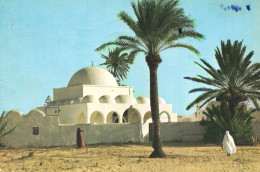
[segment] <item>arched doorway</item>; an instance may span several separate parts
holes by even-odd
[[[100,112],[96,111],[92,113],[90,119],[90,123],[93,124],[103,124],[104,122],[104,117]]]
[[[142,132],[144,139],[144,141],[149,141],[149,123],[152,123],[151,112],[149,111],[147,112],[146,112],[143,118]]]
[[[160,115],[160,122],[170,122],[169,116],[168,113],[164,112],[161,112]]]
[[[124,112],[122,122],[125,123],[141,123],[141,118],[139,113],[136,109],[132,108],[129,108]]]
[[[146,120],[152,119],[151,116],[151,112],[149,111],[147,112],[146,112],[143,118],[143,123],[146,123],[148,121]]]
[[[115,112],[110,112],[107,117],[106,123],[119,123],[119,117],[117,113]]]

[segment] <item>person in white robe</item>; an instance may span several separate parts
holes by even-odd
[[[235,145],[233,137],[229,134],[229,131],[226,131],[225,134],[223,141],[223,147],[226,151],[227,152],[227,156],[231,156],[229,155],[234,154],[236,153],[236,145]]]

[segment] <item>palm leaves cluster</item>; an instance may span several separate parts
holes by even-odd
[[[150,54],[157,55],[162,51],[170,48],[177,47],[183,47],[188,49],[198,54],[199,52],[192,46],[187,44],[179,43],[174,42],[180,38],[190,37],[198,39],[203,38],[203,35],[197,32],[193,29],[194,25],[194,21],[191,19],[185,16],[183,8],[177,8],[178,4],[178,1],[172,0],[144,0],[140,1],[136,4],[132,2],[131,4],[135,14],[136,20],[123,11],[122,11],[117,15],[123,22],[127,24],[130,29],[134,32],[135,36],[120,36],[114,41],[109,42],[104,44],[97,48],[98,52],[108,46],[114,45],[130,50],[133,54],[137,53],[142,52],[146,54]]]
[[[256,111],[254,110],[256,109],[247,110],[245,105],[241,105],[235,110],[236,118],[233,120],[230,119],[230,112],[226,109],[228,109],[228,105],[227,102],[221,102],[221,104],[216,106],[213,104],[211,108],[207,108],[203,113],[204,115],[208,117],[209,121],[204,121],[206,120],[201,121],[201,125],[206,126],[207,128],[204,136],[204,140],[210,142],[221,143],[222,140],[225,132],[226,131],[228,130],[234,138],[236,142],[236,144],[252,144],[253,129],[252,124],[252,119],[251,114]]]
[[[109,50],[109,54],[107,55],[101,54],[101,56],[104,60],[105,58],[105,62],[99,65],[105,65],[108,69],[111,74],[116,78],[120,85],[120,80],[127,78],[127,73],[128,73],[130,69],[130,65],[133,64],[135,57],[136,54],[123,52],[124,50],[125,49],[116,48],[112,50]]]
[[[203,102],[202,106],[206,104],[215,98],[218,101],[227,101],[235,106],[236,106],[241,102],[248,100],[252,102],[255,106],[255,107],[259,108],[260,88],[260,63],[251,64],[251,59],[254,53],[253,50],[245,56],[246,46],[242,46],[242,42],[235,41],[233,45],[229,39],[226,44],[221,40],[221,49],[217,48],[215,51],[215,57],[218,63],[219,69],[216,69],[204,60],[200,59],[204,66],[196,62],[196,64],[206,71],[210,76],[210,78],[199,75],[196,77],[184,77],[187,79],[197,82],[205,84],[209,86],[213,86],[215,88],[209,88],[203,87],[190,90],[190,93],[195,92],[202,91],[204,93],[194,100],[187,108],[188,109],[200,102]]]
[[[208,117],[209,121],[202,121],[202,125],[207,125],[205,136],[204,135],[205,140],[218,141],[222,138],[226,130],[229,130],[238,144],[244,144],[250,142],[253,131],[251,120],[252,119],[251,115],[254,110],[245,110],[246,108],[241,105],[241,102],[247,101],[253,103],[257,110],[259,109],[260,89],[260,64],[258,63],[251,64],[251,59],[254,53],[252,51],[246,55],[246,46],[241,45],[243,42],[234,41],[233,45],[229,39],[226,43],[221,40],[221,48],[217,48],[215,51],[215,56],[219,68],[216,69],[203,59],[200,59],[203,64],[196,63],[210,75],[206,77],[199,75],[196,77],[184,77],[187,79],[208,85],[210,87],[201,87],[190,90],[190,93],[199,91],[204,92],[186,107],[188,109],[197,104],[203,101],[202,106],[215,99],[221,102],[221,106],[212,106],[212,108],[207,108],[207,112],[203,113]]]

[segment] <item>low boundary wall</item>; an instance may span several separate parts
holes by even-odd
[[[205,130],[205,128],[199,125],[199,122],[171,122],[169,123],[161,123],[160,126],[161,136],[163,141],[175,141],[186,142],[203,141],[203,137]],[[150,139],[148,140],[152,140],[152,135],[153,135],[151,131],[152,124],[150,124],[150,133],[149,135]]]
[[[58,125],[58,116],[46,116],[41,112],[36,110],[31,112],[27,115],[22,115],[17,112],[13,112],[5,116],[4,122],[8,121],[7,125],[5,129],[8,131],[16,126],[15,130],[7,135],[1,138],[0,142],[7,146],[18,147],[36,147],[59,146],[71,146],[76,144],[76,136],[77,128],[79,127],[83,130],[82,135],[83,139],[86,144],[106,143],[119,142],[142,142],[142,129],[141,124],[135,123],[137,124],[88,124],[66,125]]]

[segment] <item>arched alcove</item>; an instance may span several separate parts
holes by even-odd
[[[84,113],[85,112],[80,112],[77,116],[76,120],[76,124],[80,124],[87,123],[86,117]]]
[[[160,122],[170,122],[170,118],[168,113],[166,112],[161,112],[160,115]]]
[[[151,119],[151,112],[149,111],[147,112],[146,112],[143,118],[143,123],[147,123],[145,122],[149,119]]]
[[[97,111],[96,111],[92,113],[90,119],[90,123],[93,124],[103,124],[104,122],[104,116],[102,115],[103,114]]]
[[[141,116],[139,112],[135,109],[133,108],[129,108],[124,112],[122,122],[125,123],[141,123]]]
[[[107,123],[119,123],[119,117],[117,113],[113,111],[114,112],[110,112],[107,117],[106,122]]]
[[[149,112],[146,112],[143,118],[142,132],[144,139],[144,141],[149,141],[149,123],[152,123],[151,111],[147,111]]]

